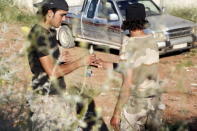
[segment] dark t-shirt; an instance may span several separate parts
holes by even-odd
[[[33,89],[34,89],[42,94],[46,94],[47,93],[52,94],[56,94],[62,89],[66,88],[65,82],[63,77],[60,77],[54,80],[50,80],[49,76],[47,74],[44,70],[40,62],[39,58],[45,56],[51,55],[54,58],[55,62],[54,64],[59,64],[58,61],[59,54],[58,42],[56,39],[56,32],[53,30],[48,31],[46,29],[39,25],[35,25],[31,30],[29,34],[28,38],[30,42],[30,46],[28,50],[28,59],[32,74],[33,72],[32,85]]]

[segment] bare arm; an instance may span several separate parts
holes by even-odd
[[[129,98],[130,94],[131,87],[132,83],[132,70],[128,70],[125,75],[124,73],[123,76],[123,82],[120,93],[118,99],[117,104],[116,104],[114,112],[112,117],[110,123],[114,128],[115,131],[119,131],[120,129],[120,117],[122,108],[124,105],[125,104],[126,104]]]
[[[132,80],[132,70],[128,70],[125,75],[124,73],[123,76],[123,81],[122,88],[121,88],[117,103],[115,108],[114,115],[116,115],[116,114],[121,112],[123,105],[126,104],[129,98],[131,90]]]
[[[79,59],[71,63],[59,65],[55,65],[54,61],[52,57],[48,55],[49,56],[44,56],[39,58],[40,61],[42,66],[47,74],[50,76],[52,76],[57,77],[57,78],[65,75],[66,74],[67,74],[80,67],[83,66],[91,64],[94,59],[94,56],[87,56]]]

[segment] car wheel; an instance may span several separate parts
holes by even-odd
[[[71,48],[75,46],[75,44],[73,36],[71,30],[67,25],[64,25],[60,27],[58,34],[58,39],[60,43],[60,45],[64,48]]]

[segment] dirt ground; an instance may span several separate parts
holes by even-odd
[[[160,60],[159,68],[160,78],[162,82],[162,87],[164,91],[162,98],[163,102],[166,106],[163,117],[166,122],[171,123],[175,123],[179,121],[182,121],[190,123],[197,123],[197,91],[197,53],[194,57],[192,52],[183,52],[181,53],[174,53],[170,55],[162,56]],[[115,80],[113,80],[108,83],[106,82],[109,76],[107,71],[101,69],[93,68],[93,76],[89,78],[86,77],[86,82],[90,87],[88,88],[101,89],[99,88],[105,89],[99,95],[95,97],[96,106],[102,108],[102,114],[105,121],[108,125],[114,109],[118,95],[119,88],[121,83],[120,74],[113,72],[113,76]],[[80,83],[84,78],[84,69],[82,68],[70,74],[65,77],[68,84],[69,83],[74,81]],[[119,56],[106,53],[96,52],[98,57],[108,61],[116,62]],[[78,56],[81,54],[84,49],[78,48],[69,50]],[[106,85],[110,85],[107,89]]]
[[[193,130],[197,130],[197,78],[197,50],[193,49],[192,51],[173,53],[163,56],[161,56],[160,61],[159,68],[160,78],[162,82],[164,92],[162,98],[166,106],[163,117],[167,123],[175,123],[181,121],[191,124],[190,129]],[[89,77],[85,77],[84,72],[85,68],[80,68],[66,76],[65,77],[68,87],[82,85],[87,85],[88,90],[93,94],[96,104],[98,110],[102,110],[102,114],[105,121],[109,126],[109,121],[112,115],[114,108],[118,95],[119,88],[121,83],[120,74],[113,72],[108,76],[109,72],[105,70],[92,67],[93,76]],[[12,25],[1,23],[0,26],[0,57],[11,57],[13,53],[17,54],[21,53],[23,47],[27,45],[24,33],[22,33],[20,25]],[[21,57],[15,59],[19,64],[11,66],[17,70],[20,66],[23,70],[19,71],[18,73],[22,79],[23,86],[25,82],[27,86],[31,79],[31,73],[29,69],[26,57],[18,55]],[[76,47],[72,49],[64,49],[64,51],[69,51],[74,60],[88,53],[88,50],[80,47]],[[118,62],[118,56],[113,54],[95,51],[97,56],[97,57],[101,58],[106,61],[114,62]],[[108,82],[108,78],[113,76],[115,78],[109,81]],[[21,86],[18,82],[17,86]],[[3,26],[6,25],[7,27]]]

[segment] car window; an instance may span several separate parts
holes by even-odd
[[[160,14],[160,10],[159,9],[152,1],[148,0],[138,0],[138,2],[143,4],[144,5],[146,10],[146,14],[147,16],[158,15]],[[123,0],[121,1],[117,1],[117,5],[123,17],[124,18],[125,18],[126,8],[129,4],[133,4],[132,1]]]
[[[95,13],[96,8],[98,1],[99,0],[92,0],[92,2],[90,4],[87,15],[88,18],[93,18]]]
[[[110,1],[106,2],[107,1],[103,1],[99,3],[98,10],[98,15],[96,15],[100,18],[106,18],[107,19],[108,18],[110,14],[117,14],[114,4]]]
[[[142,0],[138,2],[142,4],[145,6],[147,16],[156,15],[160,14],[160,11],[153,2],[145,0]]]
[[[86,0],[85,0],[82,7],[82,11],[81,9],[82,12],[86,10],[85,9],[87,5],[88,1]]]

